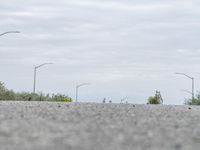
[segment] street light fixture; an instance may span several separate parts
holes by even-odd
[[[192,96],[192,101],[194,98],[194,77],[192,77],[184,73],[176,73],[174,74],[182,75],[192,80],[192,92],[190,92]]]
[[[1,36],[12,33],[20,33],[20,31],[6,31],[8,32],[1,33],[0,36]]]
[[[54,63],[44,63],[40,65],[34,67],[34,82],[33,89],[33,93],[35,93],[36,85],[36,77],[37,69],[45,65],[52,64]]]
[[[84,85],[89,85],[89,83],[83,83],[81,84],[80,84],[76,86],[76,102],[78,102],[78,91],[79,87],[86,86]]]

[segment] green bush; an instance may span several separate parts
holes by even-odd
[[[4,85],[4,83],[0,82],[0,100],[14,100],[15,98],[15,94],[12,90],[8,90]]]
[[[50,94],[46,94],[46,95],[42,93],[37,93],[21,92],[17,92],[17,93],[11,90],[9,90],[5,87],[4,83],[0,82],[0,100],[10,100],[27,101],[48,101],[65,102],[72,102],[72,98],[69,97],[65,95],[61,94],[53,94],[51,97]]]
[[[7,90],[5,86],[4,87],[4,83],[0,81],[0,92],[5,92]]]
[[[35,93],[23,92],[17,92],[19,93],[15,93],[15,100],[20,100],[25,101],[29,100],[27,101],[47,101],[49,97],[48,97],[45,95],[41,93],[39,94]]]
[[[163,100],[159,91],[156,91],[156,94],[154,96],[150,96],[148,99],[147,105],[148,104],[162,104],[163,102]]]
[[[72,102],[72,99],[70,97],[60,94],[55,94],[57,95],[52,95],[52,98],[49,99],[49,101],[53,101],[64,102]]]
[[[188,105],[200,105],[200,93],[199,91],[193,99],[192,98],[188,99],[185,100],[185,104]]]

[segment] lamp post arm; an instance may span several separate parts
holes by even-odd
[[[192,77],[184,73],[176,73],[174,74],[183,75],[191,79],[194,79],[194,77]]]
[[[6,34],[13,33],[20,33],[20,31],[6,31],[8,32],[1,33],[0,36],[2,36]]]
[[[35,67],[36,69],[48,64],[54,64],[52,63],[44,63]]]
[[[78,88],[85,85],[89,85],[89,83],[82,83],[84,84],[77,85],[77,89]]]
[[[195,79],[193,77],[186,75],[188,74],[182,74],[191,79]]]

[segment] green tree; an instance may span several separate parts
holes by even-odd
[[[185,104],[188,105],[200,105],[200,92],[198,92],[193,99],[191,98],[185,100]]]
[[[0,81],[0,92],[2,92],[2,93],[6,91],[7,90],[3,82]]]
[[[156,91],[156,94],[154,96],[150,96],[148,99],[147,105],[148,104],[162,104],[163,102],[163,100],[161,95],[159,91]]]
[[[15,99],[15,95],[14,91],[10,90],[9,90],[5,87],[4,83],[0,81],[0,100],[14,100]]]

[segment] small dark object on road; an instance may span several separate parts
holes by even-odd
[[[32,98],[30,97],[29,96],[28,101],[31,101]]]

